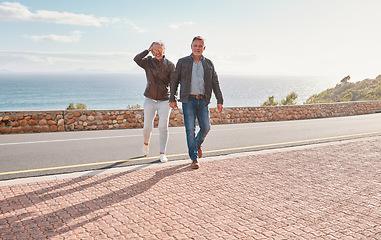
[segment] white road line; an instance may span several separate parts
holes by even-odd
[[[0,146],[15,145],[31,144],[44,143],[64,142],[73,141],[79,141],[90,140],[107,139],[118,138],[137,137],[142,135],[127,135],[125,136],[118,136],[102,137],[84,138],[69,139],[53,140],[34,141],[26,142],[22,142],[4,143],[0,143]]]
[[[95,140],[104,139],[124,138],[135,137],[142,137],[142,134],[138,134],[140,135],[132,135],[114,136],[100,137],[82,138],[66,139],[46,140],[36,141],[20,142],[0,143],[0,146],[19,145],[29,144],[48,143],[62,142],[79,141]],[[172,134],[186,134],[183,132],[179,132],[177,133],[169,133]],[[160,135],[157,133],[152,133],[152,135]]]

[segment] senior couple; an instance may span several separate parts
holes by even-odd
[[[160,162],[167,162],[168,160],[165,154],[168,137],[168,125],[170,110],[172,108],[178,108],[176,99],[178,86],[180,83],[180,93],[179,100],[182,104],[188,149],[189,156],[192,161],[191,166],[194,169],[199,169],[199,164],[198,159],[202,157],[202,151],[201,146],[211,127],[210,122],[208,105],[213,91],[217,101],[217,108],[220,113],[223,109],[223,98],[218,79],[213,63],[202,55],[205,48],[205,41],[200,35],[193,38],[191,45],[192,54],[183,58],[179,59],[176,66],[164,56],[165,47],[162,42],[153,42],[148,49],[135,56],[134,61],[145,70],[147,82],[146,88],[144,93],[145,99],[144,106],[144,123],[143,134],[144,138],[143,155],[148,155],[149,151],[151,133],[153,128],[154,119],[157,111],[159,116],[159,122]],[[196,117],[199,124],[199,131],[196,136]],[[153,57],[147,55],[151,52]]]

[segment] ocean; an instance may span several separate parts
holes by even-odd
[[[65,110],[71,102],[85,104],[87,109],[102,110],[111,110],[126,109],[128,105],[138,105],[143,106],[144,98],[143,94],[146,84],[145,73],[138,74],[126,73],[108,73],[90,74],[80,73],[72,74],[0,73],[0,111],[56,110]],[[280,101],[293,91],[298,94],[297,104],[302,104],[311,96],[328,88],[334,87],[339,80],[326,77],[290,76],[247,76],[219,75],[220,84],[224,97],[224,107],[251,107],[260,106],[263,102],[267,101],[269,96],[274,96],[276,101]],[[216,101],[213,95],[210,107],[216,107]]]

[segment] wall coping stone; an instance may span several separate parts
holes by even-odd
[[[0,134],[17,134],[30,133],[53,132],[76,131],[118,129],[140,128],[144,127],[144,109],[115,109],[111,110],[42,110],[20,111],[4,111],[0,112]],[[222,113],[218,113],[216,108],[210,108],[210,120],[211,124],[231,124],[255,122],[281,121],[305,119],[345,116],[377,113],[381,113],[381,101],[358,101],[356,102],[343,102],[278,106],[252,107],[226,107]],[[172,109],[169,118],[169,126],[171,127],[184,125],[182,109]],[[154,126],[158,127],[158,116],[156,116],[154,122]]]

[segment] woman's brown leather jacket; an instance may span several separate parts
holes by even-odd
[[[146,88],[144,94],[145,97],[155,100],[169,100],[169,91],[170,85],[173,75],[175,68],[174,64],[163,56],[163,58],[160,62],[155,58],[150,56],[146,57],[149,53],[147,49],[134,57],[134,61],[141,67],[145,70],[146,74],[147,82]]]

